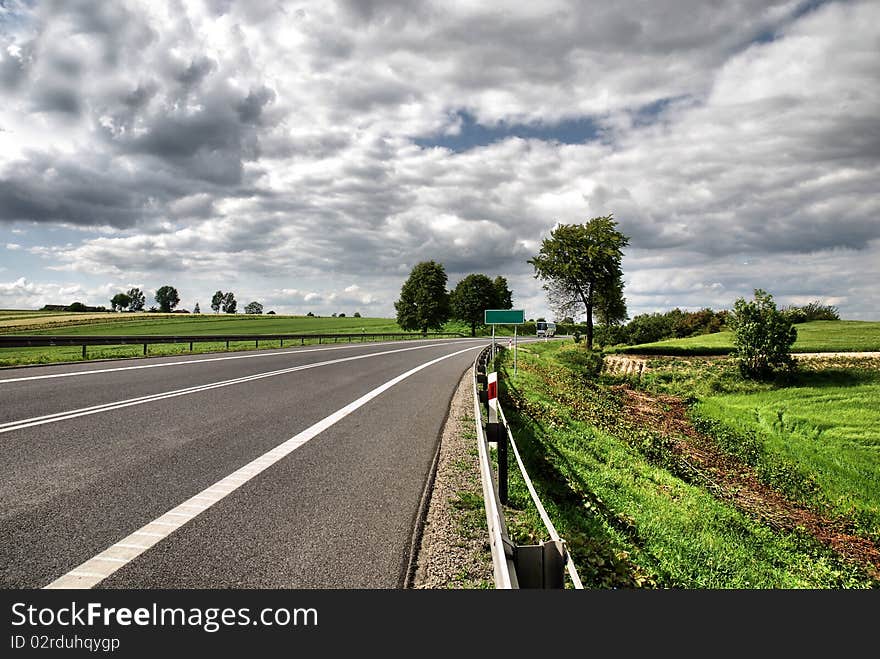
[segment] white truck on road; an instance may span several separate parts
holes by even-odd
[[[549,338],[555,336],[556,328],[556,324],[552,322],[538,321],[536,324],[536,335],[539,337]]]

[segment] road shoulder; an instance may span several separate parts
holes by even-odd
[[[473,413],[472,368],[464,373],[451,402],[449,414],[442,433],[439,459],[417,558],[417,565],[412,587],[418,589],[469,589],[492,588],[492,563],[482,497]]]

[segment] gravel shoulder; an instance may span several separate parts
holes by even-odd
[[[452,399],[449,415],[443,430],[435,480],[428,505],[427,515],[417,556],[416,570],[411,587],[418,589],[493,589],[492,563],[482,495],[473,412],[472,368],[465,372]]]

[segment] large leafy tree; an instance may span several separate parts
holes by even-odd
[[[252,314],[259,315],[263,313],[263,305],[256,301],[252,301],[247,304],[244,309],[245,314]]]
[[[586,343],[588,349],[593,349],[593,316],[601,299],[610,308],[613,296],[618,295],[622,298],[623,286],[621,264],[623,248],[628,245],[628,238],[618,230],[616,221],[610,215],[594,218],[583,224],[559,224],[543,242],[538,255],[528,261],[535,268],[535,277],[544,280],[544,288],[556,298],[557,306],[563,306],[566,301],[570,311],[576,306],[585,313],[587,326]]]
[[[460,281],[450,295],[450,305],[452,317],[470,324],[471,336],[475,336],[476,325],[484,323],[484,309],[501,308],[510,308],[499,306],[498,291],[493,280],[483,274],[470,274]]]
[[[111,306],[114,311],[121,311],[126,308],[131,304],[131,299],[129,295],[125,293],[118,293],[111,298]]]
[[[743,297],[736,300],[732,317],[729,322],[733,327],[737,361],[744,376],[755,378],[763,378],[773,375],[776,370],[794,370],[795,362],[791,354],[791,348],[797,337],[797,330],[783,311],[778,310],[771,294],[761,289],[754,289],[754,300],[746,301]]]
[[[155,299],[159,307],[159,311],[166,313],[170,312],[178,305],[180,301],[177,289],[170,285],[166,285],[159,288],[155,294]]]
[[[419,330],[426,334],[430,329],[441,329],[450,316],[449,294],[446,289],[447,276],[443,265],[432,261],[419,262],[413,269],[401,289],[400,299],[394,304],[397,315],[397,323],[403,330]]]
[[[129,308],[130,311],[142,311],[145,305],[145,295],[140,288],[135,287],[129,290],[127,294],[130,299]]]

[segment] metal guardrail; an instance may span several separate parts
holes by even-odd
[[[475,422],[477,433],[481,477],[493,565],[493,572],[496,589],[534,588],[564,588],[564,572],[567,571],[575,590],[584,588],[566,546],[549,517],[527,472],[502,409],[497,405],[500,422],[497,428],[489,430],[490,422],[484,429],[481,405],[487,401],[487,392],[479,390],[479,385],[487,386],[487,365],[497,347],[490,345],[480,352],[474,363],[473,378]],[[506,454],[505,441],[509,441],[529,493],[550,536],[550,541],[535,545],[517,545],[509,538],[501,506],[506,497]],[[493,434],[498,447],[499,471],[497,484],[489,457],[489,440]]]
[[[493,563],[493,572],[496,588],[501,589],[519,588],[514,560],[514,547],[509,538],[506,527],[488,453],[489,449],[482,421],[481,402],[478,387],[481,373],[483,380],[486,376],[486,366],[492,346],[488,346],[481,351],[476,358],[473,371],[474,410],[482,488]]]
[[[143,354],[147,356],[147,347],[151,344],[189,343],[191,352],[195,343],[225,343],[228,350],[230,342],[255,342],[255,347],[259,348],[260,341],[269,342],[279,341],[279,347],[284,347],[284,341],[298,341],[304,346],[306,340],[312,341],[317,339],[318,344],[332,341],[337,342],[341,339],[351,341],[402,340],[439,337],[462,337],[462,334],[449,332],[411,333],[364,332],[343,334],[233,334],[215,335],[0,335],[0,348],[42,347],[63,346],[82,346],[83,359],[86,359],[86,346],[129,345],[143,345]]]

